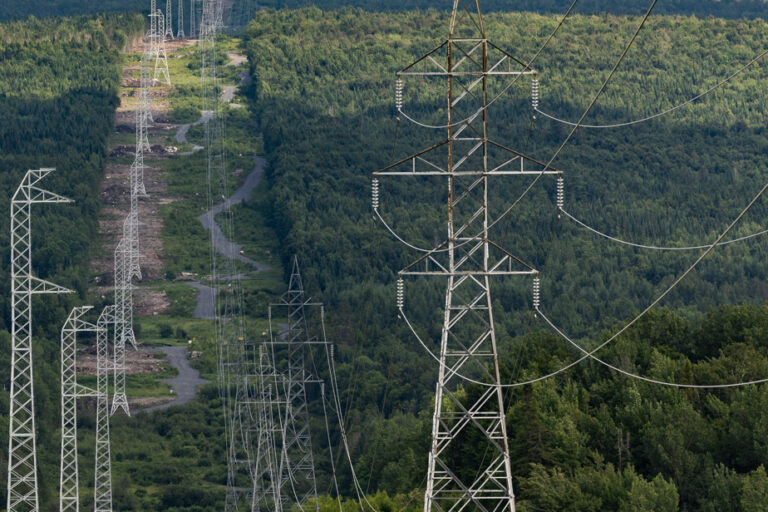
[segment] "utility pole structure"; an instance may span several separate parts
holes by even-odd
[[[501,89],[500,79],[515,79],[528,74],[535,80],[537,72],[487,40],[479,0],[466,2],[454,0],[448,38],[432,51],[397,73],[397,108],[402,109],[403,78],[425,81],[436,78],[447,86],[447,122],[436,128],[447,130],[447,138],[427,149],[374,173],[373,206],[378,209],[378,179],[387,176],[447,179],[447,238],[398,273],[398,308],[404,316],[404,276],[438,276],[447,280],[433,421],[424,506],[424,512],[440,511],[481,510],[489,512],[515,512],[515,505],[496,337],[490,277],[531,276],[535,281],[539,272],[492,240],[490,235],[489,194],[499,189],[490,185],[495,177],[556,174],[560,172],[488,138],[489,94]],[[461,393],[465,383],[463,376],[487,383],[480,393]],[[435,189],[442,195],[446,189],[444,184]]]
[[[177,36],[180,40],[185,38],[184,23],[184,0],[178,0],[177,17]]]
[[[97,392],[77,383],[76,360],[78,334],[82,332],[97,332],[98,327],[81,319],[93,306],[83,306],[73,308],[61,331],[61,448],[60,471],[60,512],[79,512],[79,479],[77,445],[77,398],[92,396],[99,397]]]
[[[307,371],[306,358],[312,345],[322,345],[326,342],[310,335],[304,309],[315,305],[305,295],[297,257],[294,256],[288,291],[281,298],[280,303],[270,305],[268,316],[269,320],[271,353],[285,356],[285,368],[279,367],[277,359],[273,363],[281,376],[283,402],[281,423],[283,428],[280,467],[280,493],[285,511],[292,508],[292,496],[296,498],[300,507],[312,500],[317,511],[318,501],[310,427],[310,419],[307,405],[306,390],[307,384],[322,384]],[[280,311],[279,318],[285,314],[288,322],[287,328],[275,336],[272,324],[276,309]]]
[[[164,35],[172,39],[174,38],[172,22],[172,0],[166,0],[165,26],[165,30]]]
[[[157,82],[159,77],[163,77],[166,84],[170,86],[171,82],[169,74],[165,41],[165,18],[161,10],[155,9],[150,14],[151,21],[149,26],[151,27],[149,36],[150,44],[150,50],[155,64],[153,82]],[[155,0],[151,1],[154,5]]]
[[[111,305],[104,308],[97,322],[97,392],[96,415],[95,466],[94,495],[95,512],[112,512],[111,446],[110,442],[109,377],[111,369],[108,344],[109,336],[109,325],[115,323],[115,306]]]
[[[71,290],[33,276],[31,262],[31,205],[41,203],[70,203],[68,199],[38,187],[38,183],[55,169],[46,168],[27,172],[12,198],[11,205],[11,281],[12,303],[12,358],[10,402],[7,489],[7,512],[39,512],[37,474],[36,439],[33,378],[32,335],[32,296],[36,294],[49,294],[72,293]]]

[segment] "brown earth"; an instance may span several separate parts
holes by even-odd
[[[143,349],[135,350],[129,348],[126,352],[126,374],[142,374],[157,373],[163,371],[162,363],[166,360],[162,354],[151,353]],[[76,369],[78,374],[83,375],[96,375],[97,367],[97,361],[95,351],[95,347],[90,347],[78,355]]]
[[[171,88],[162,84],[156,84],[152,91],[154,124],[149,129],[151,152],[145,154],[146,171],[143,179],[148,197],[139,200],[141,268],[144,282],[162,279],[162,259],[163,243],[160,235],[163,225],[159,210],[162,205],[174,201],[168,194],[166,174],[154,162],[173,157],[177,147],[151,143],[157,135],[166,136],[178,127],[164,122],[168,108],[166,98]],[[135,145],[115,144],[110,146],[105,177],[100,186],[99,232],[101,239],[101,251],[91,262],[93,278],[92,285],[100,296],[109,297],[113,292],[114,250],[122,234],[123,221],[130,208],[129,180],[130,176],[130,165],[124,162],[135,154]],[[116,112],[115,133],[135,134],[136,103],[139,83],[139,65],[123,66],[120,96],[121,103]],[[170,305],[165,293],[155,290],[144,290],[139,288],[135,294],[135,306],[137,315],[149,316],[164,313]],[[169,53],[177,49],[194,43],[194,41],[168,41],[167,46]],[[144,43],[138,39],[127,51],[131,53],[140,53],[144,51]]]

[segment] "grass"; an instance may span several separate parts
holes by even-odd
[[[164,225],[160,235],[163,241],[163,272],[174,277],[184,272],[193,273],[202,283],[210,272],[210,235],[203,230],[198,217],[207,210],[206,153],[201,151],[192,155],[158,159],[147,154],[147,164],[158,172],[166,173],[169,194],[179,200],[159,207]],[[268,224],[269,200],[264,186],[256,188],[252,199],[233,209],[235,238],[243,247],[245,256],[272,266],[271,270],[256,274],[250,265],[235,260],[236,270],[251,277],[242,281],[243,307],[246,318],[246,337],[253,342],[263,339],[268,331],[267,308],[286,289],[278,252],[279,242]],[[172,304],[164,314],[134,318],[136,334],[142,345],[191,345],[192,350],[200,351],[202,356],[190,362],[204,377],[215,381],[218,367],[213,321],[193,318],[197,291],[184,282],[168,280],[140,284],[164,292]],[[173,85],[162,102],[170,105],[168,115],[171,122],[188,124],[198,120],[203,105],[200,77],[200,54],[197,46],[187,46],[168,55],[169,71]],[[226,107],[226,133],[224,144],[227,155],[227,188],[233,192],[253,168],[253,155],[263,154],[262,136],[253,133],[251,114],[248,108],[230,108]],[[160,374],[127,375],[129,397],[168,396],[170,386],[161,380],[173,376],[175,370],[166,367]],[[226,66],[226,51],[239,51],[239,39],[224,36],[219,40],[218,57],[218,76],[222,85],[238,83],[243,66]],[[150,143],[177,146],[180,152],[191,151],[193,144],[203,145],[205,125],[191,126],[187,136],[189,144],[179,144],[175,138],[175,131],[150,130]],[[134,133],[112,133],[109,147],[135,144]],[[126,88],[120,92],[123,109],[136,104],[135,88]],[[138,66],[141,55],[127,54],[123,56],[125,65]],[[133,159],[129,156],[110,159],[113,164],[130,165]],[[136,79],[139,73],[135,69],[131,74]]]

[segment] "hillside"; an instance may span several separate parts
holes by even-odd
[[[370,172],[442,139],[445,133],[399,125],[395,139],[394,73],[445,38],[446,16],[440,12],[368,14],[358,10],[304,11],[260,11],[248,29],[246,46],[253,70],[256,124],[264,135],[273,220],[285,254],[299,253],[305,262],[307,286],[326,302],[341,361],[338,367],[355,432],[355,451],[371,490],[405,493],[422,485],[436,367],[396,315],[393,273],[420,255],[404,250],[370,214]],[[735,411],[768,405],[765,387],[720,393],[684,393],[635,383],[586,364],[563,378],[512,393],[508,418],[522,510],[621,510],[646,500],[651,507],[625,510],[677,510],[704,510],[732,500],[745,504],[737,510],[754,510],[747,486],[765,486],[762,450],[735,432],[749,431],[753,422]],[[582,130],[554,165],[565,170],[566,209],[609,234],[646,244],[687,246],[712,240],[763,185],[768,163],[763,114],[768,106],[761,85],[766,66],[761,62],[698,103],[645,124],[617,130]],[[768,268],[761,262],[768,240],[759,237],[717,251],[661,305],[674,309],[651,314],[604,356],[637,373],[696,382],[765,376],[768,353],[761,334]],[[651,253],[610,243],[556,215],[553,180],[544,180],[495,234],[496,240],[541,271],[543,308],[555,322],[590,345],[646,305],[694,260],[699,253]],[[742,66],[768,46],[765,23],[654,16],[587,121],[594,124],[615,123],[651,115],[694,96]],[[632,17],[573,16],[537,61],[542,87],[541,109],[566,119],[577,119],[618,55],[638,20]],[[511,279],[495,285],[497,334],[501,337],[505,381],[541,375],[575,358],[572,350],[531,313],[529,282]],[[443,238],[440,212],[443,191],[418,182],[383,182],[382,209],[389,222],[412,243],[426,248]],[[540,116],[531,124],[530,85],[526,82],[500,98],[490,113],[494,138],[546,161],[567,129]],[[527,14],[490,14],[485,18],[490,39],[524,59],[530,57],[556,24],[556,17]],[[432,348],[439,337],[444,283],[423,280],[406,284],[406,308]],[[440,122],[436,89],[406,87],[406,113],[424,122]],[[512,179],[494,184],[497,215],[526,185]],[[761,231],[767,207],[762,201],[733,236]],[[631,467],[616,446],[617,432],[631,433]],[[750,361],[743,373],[728,371]],[[752,454],[736,462],[735,453]]]

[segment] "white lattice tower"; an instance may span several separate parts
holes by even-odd
[[[156,9],[149,14],[152,28],[149,35],[150,45],[150,49],[154,63],[154,68],[153,81],[157,82],[159,77],[163,77],[163,82],[170,86],[171,82],[168,69],[167,55],[165,41],[165,18],[161,10]]]
[[[398,80],[439,81],[447,90],[447,132],[444,140],[375,174],[379,178],[386,176],[410,176],[428,180],[430,176],[447,181],[447,239],[400,272],[400,278],[411,276],[439,276],[447,280],[440,347],[439,367],[424,506],[424,512],[472,510],[514,512],[515,506],[505,419],[505,408],[500,380],[491,286],[491,277],[538,275],[537,271],[492,240],[489,231],[492,222],[489,195],[499,189],[491,184],[498,177],[560,173],[525,155],[492,140],[488,136],[488,94],[497,94],[506,81],[520,75],[535,75],[535,71],[488,41],[478,0],[464,2],[454,0],[448,39],[429,53],[398,73]],[[465,383],[463,376],[486,382],[479,393],[464,393]],[[404,312],[401,280],[398,285],[398,307]],[[444,182],[434,188],[442,195],[445,188]]]
[[[152,59],[151,50],[145,50],[140,61],[140,85],[135,115],[136,137],[135,158],[131,168],[130,182],[132,197],[146,196],[146,191],[144,183],[144,173],[145,169],[144,154],[151,151],[148,135],[148,131],[153,122],[152,116],[151,79],[151,63]]]
[[[126,414],[130,415],[126,392],[125,366],[125,355],[126,345],[129,344],[136,348],[136,343],[133,326],[133,289],[132,278],[140,276],[140,270],[136,264],[138,260],[137,247],[133,239],[134,230],[138,225],[138,220],[135,212],[129,212],[123,223],[123,235],[115,250],[114,257],[114,303],[115,307],[114,352],[113,366],[114,374],[114,384],[111,414],[115,414],[121,408]]]
[[[190,0],[190,27],[189,25],[190,37],[193,38],[198,35],[198,29],[196,19],[196,10],[198,5],[196,0]]]
[[[250,400],[251,395],[248,386],[248,374],[251,369],[246,356],[240,280],[234,262],[231,258],[221,256],[214,248],[214,234],[211,230],[211,281],[218,292],[215,297],[215,338],[219,352],[219,388],[227,422],[228,465],[225,510],[229,512],[242,509],[243,493],[237,477],[244,473],[253,474],[253,446],[237,432],[249,431],[251,419],[243,417],[241,404]],[[204,94],[204,110],[213,113],[210,119],[205,125],[205,146],[207,150],[207,192],[209,211],[215,203],[230,196],[222,133],[224,124],[223,111],[218,91],[215,44],[218,31],[221,27],[221,0],[203,0],[202,17],[200,27],[200,47],[202,58],[201,83]],[[216,220],[226,238],[234,240],[231,204],[226,200]]]
[[[78,334],[84,332],[96,332],[98,327],[83,320],[83,317],[93,306],[82,306],[73,308],[61,331],[61,446],[60,471],[60,512],[79,512],[79,480],[77,442],[77,401],[78,397],[97,396],[97,392],[77,383],[76,366],[76,359]]]
[[[37,187],[38,182],[55,169],[28,170],[13,196],[11,203],[11,283],[12,305],[12,356],[9,426],[8,470],[7,475],[7,511],[12,512],[39,511],[38,496],[32,345],[32,296],[36,294],[53,293],[72,293],[67,289],[33,276],[31,262],[31,205],[39,203],[67,203],[71,200]]]
[[[246,405],[255,409],[257,420],[253,434],[256,438],[256,449],[251,476],[253,484],[250,508],[251,512],[269,511],[282,512],[284,501],[281,496],[282,484],[280,473],[280,452],[277,448],[283,433],[278,417],[285,404],[278,395],[279,381],[283,379],[276,372],[269,355],[269,350],[264,343],[258,346],[258,361],[254,378],[256,388],[253,399]]]
[[[184,20],[184,0],[178,0],[177,17],[177,37],[181,39],[185,39]]]
[[[158,35],[158,18],[154,15],[157,11],[157,0],[150,0],[150,28],[149,33],[150,37]]]
[[[165,28],[164,35],[171,39],[175,38],[174,37],[172,22],[172,0],[166,0],[165,24]]]
[[[94,496],[94,512],[112,512],[112,492],[110,430],[109,421],[110,414],[109,403],[109,379],[111,368],[109,353],[109,325],[115,324],[115,305],[109,305],[102,310],[97,323],[97,391],[96,416],[95,463]]]
[[[281,297],[280,303],[271,305],[269,309],[270,339],[274,353],[285,357],[284,366],[274,361],[277,370],[281,376],[281,394],[286,405],[282,408],[282,433],[280,473],[281,485],[280,493],[285,510],[291,509],[296,499],[300,507],[309,501],[318,506],[314,461],[310,428],[310,418],[307,406],[307,385],[320,382],[311,375],[306,363],[307,353],[311,346],[323,342],[310,335],[305,314],[305,308],[319,305],[312,304],[305,294],[297,257],[294,258],[288,291]],[[275,336],[271,323],[276,311],[287,316],[288,328]]]

